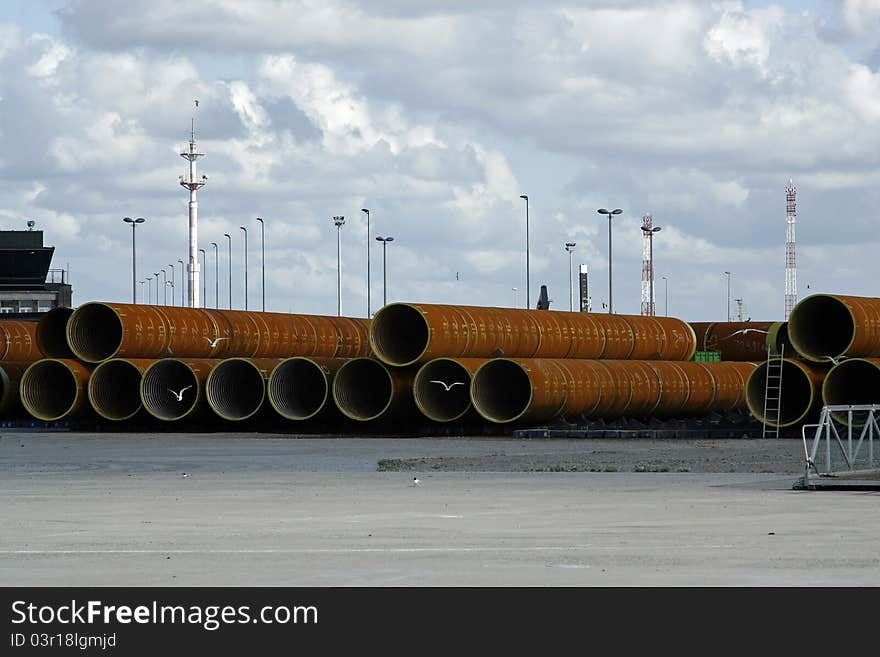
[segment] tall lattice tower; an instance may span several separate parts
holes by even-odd
[[[196,166],[196,161],[205,155],[197,151],[194,133],[194,117],[191,121],[191,137],[188,150],[182,151],[179,155],[189,162],[189,174],[179,176],[179,184],[190,192],[189,210],[189,245],[187,270],[188,274],[188,306],[194,308],[201,307],[200,292],[200,270],[198,254],[198,215],[197,190],[201,189],[207,183],[207,176],[203,175],[201,179],[197,179]],[[195,107],[198,108],[198,101],[195,101]]]
[[[655,313],[652,301],[653,297],[651,286],[653,281],[652,270],[652,246],[651,242],[652,238],[653,220],[652,214],[648,213],[643,216],[643,259],[641,285],[641,306],[640,315],[653,316]]]
[[[790,314],[797,302],[797,281],[795,237],[796,221],[796,189],[791,179],[786,190],[786,213],[787,217],[785,263],[785,307],[784,320],[788,320]]]

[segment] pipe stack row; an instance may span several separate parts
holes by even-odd
[[[14,415],[20,411],[19,384],[21,377],[29,364],[43,357],[42,353],[37,345],[36,333],[37,323],[32,321],[0,320],[0,418]]]

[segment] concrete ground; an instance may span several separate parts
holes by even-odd
[[[878,492],[803,492],[790,489],[801,468],[801,441],[520,441],[512,439],[314,439],[226,434],[134,434],[10,433],[0,433],[0,585],[289,585],[293,586],[552,585],[797,585],[880,585]]]

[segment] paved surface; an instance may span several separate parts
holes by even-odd
[[[470,439],[312,439],[244,438],[232,435],[1,434],[0,447],[0,585],[730,585],[880,585],[878,492],[800,492],[791,490],[800,443],[796,441],[707,441],[671,446],[669,441],[609,441],[529,441]],[[421,486],[411,485],[413,472],[378,472],[379,460],[459,459],[462,464],[515,456],[518,464],[539,457],[540,468],[552,469],[554,462],[590,462],[594,451],[622,451],[614,472],[542,472],[420,471]],[[750,472],[698,472],[700,462],[714,462],[717,452],[748,451],[755,460]],[[633,472],[632,464],[645,461],[639,450],[647,450],[660,468],[665,454],[689,472]],[[754,456],[767,451],[766,462]]]

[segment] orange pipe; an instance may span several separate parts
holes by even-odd
[[[384,417],[396,412],[412,410],[412,387],[414,372],[410,370],[389,370],[379,361],[369,358],[355,358],[347,361],[339,368],[333,380],[332,388],[334,401],[338,409],[347,417],[362,422],[374,420]]]
[[[771,328],[780,322],[691,322],[690,324],[697,337],[697,351],[713,351],[720,352],[722,361],[757,361],[766,359],[768,340],[776,337],[776,332],[771,332]]]
[[[416,405],[423,415],[436,422],[451,422],[461,418],[471,409],[470,390],[472,375],[487,359],[475,358],[439,358],[428,362],[419,368],[413,380],[413,394]]]
[[[36,328],[36,341],[39,349],[46,357],[55,358],[75,358],[67,342],[67,334],[66,327],[68,321],[75,309],[64,307],[56,307],[47,312],[39,321]]]
[[[392,366],[404,366],[428,361],[438,357],[499,357],[543,358],[688,360],[694,355],[697,338],[688,324],[678,319],[650,317],[423,304],[393,303],[377,311],[370,328],[370,341],[373,351],[380,360]]]
[[[20,380],[29,363],[3,362],[0,365],[0,418],[13,416],[20,408],[20,396],[19,392]]]
[[[71,359],[42,359],[31,364],[23,374],[20,383],[21,402],[27,412],[38,420],[53,421],[76,415],[88,408],[87,395],[87,386],[92,367]]]
[[[342,358],[292,357],[279,362],[270,373],[267,385],[267,395],[272,408],[285,419],[299,421],[310,419],[332,407],[328,402],[331,398],[333,380],[338,370],[349,359]]]
[[[155,361],[155,359],[129,359],[115,358],[104,361],[95,367],[89,379],[87,391],[90,404],[97,414],[106,419],[113,421],[122,421],[132,418],[143,408],[140,393],[140,385],[143,374]]]
[[[0,361],[31,362],[39,360],[44,357],[37,344],[36,336],[38,322],[10,320],[0,320]]]
[[[880,357],[880,299],[852,296],[817,294],[801,300],[791,312],[788,323],[788,337],[795,349],[807,359],[815,362],[830,363],[842,356],[851,357]]]
[[[226,359],[212,368],[206,380],[205,389],[206,400],[211,410],[224,420],[239,421],[248,419],[256,415],[263,405],[266,395],[266,382],[274,368],[280,363],[283,359],[263,358],[250,359],[234,357]]]
[[[140,388],[141,400],[146,411],[152,416],[165,421],[176,421],[192,416],[204,407],[205,393],[205,383],[209,374],[213,368],[224,361],[217,359],[188,359],[166,358],[157,360],[144,371]]]
[[[745,396],[748,407],[754,417],[770,426],[788,427],[807,421],[818,413],[822,398],[821,391],[828,367],[799,360],[786,358],[783,362],[782,377],[782,384],[779,421],[764,416],[765,393],[767,378],[767,361],[757,366],[748,377],[745,388]]]

